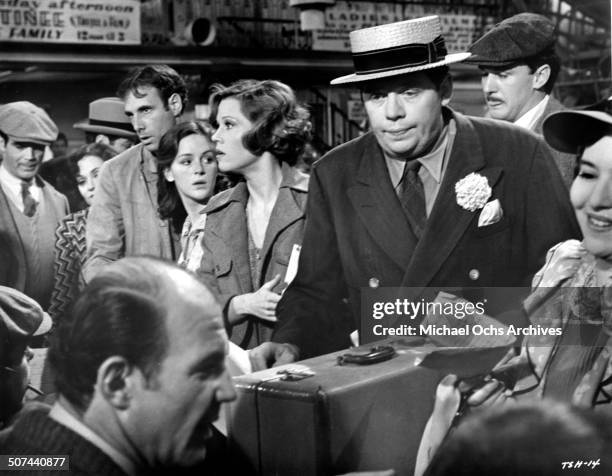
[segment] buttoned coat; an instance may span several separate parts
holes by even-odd
[[[549,146],[549,149],[560,172],[564,182],[569,189],[573,181],[576,164],[576,154],[569,154],[558,151]],[[565,106],[557,100],[551,96],[548,101],[547,106],[536,122],[533,127],[533,132],[539,136],[543,136],[543,122],[548,116],[556,112],[567,110]]]
[[[235,296],[255,291],[277,274],[281,275],[281,282],[272,290],[279,293],[287,286],[283,283],[290,257],[295,245],[301,245],[303,236],[308,185],[308,176],[296,169],[283,163],[283,177],[277,199],[271,214],[260,253],[259,269],[260,282],[252,283],[248,252],[248,237],[246,213],[248,190],[245,182],[240,182],[236,186],[213,197],[203,211],[207,216],[204,234],[202,242],[203,256],[198,275],[217,297],[225,313],[230,299]],[[272,325],[253,316],[249,316],[242,322],[227,329],[232,341],[246,349],[270,339]]]
[[[10,208],[8,198],[0,186],[0,285],[11,287],[21,291],[25,291],[27,268],[25,250],[15,221]],[[60,220],[69,213],[69,208],[67,198],[56,190],[50,184],[37,176],[37,183],[41,188],[44,200],[49,204],[55,215],[54,220],[59,224]]]
[[[381,149],[372,133],[368,133],[331,151],[314,166],[310,181],[307,222],[297,276],[285,292],[277,308],[278,322],[272,340],[297,344],[304,358],[348,346],[348,332],[359,327],[361,311],[361,290],[369,286],[392,287],[411,287],[415,300],[427,287],[528,286],[532,275],[539,269],[550,246],[570,237],[580,236],[568,195],[546,145],[535,135],[509,123],[452,113],[457,129],[441,186],[421,239],[417,242],[404,215],[399,201],[392,187]],[[478,227],[480,210],[470,211],[457,204],[455,184],[473,171],[485,177],[492,189],[491,200],[499,199],[504,217],[489,226]],[[343,314],[329,311],[339,299],[348,299],[353,319],[342,319]]]
[[[102,267],[125,256],[148,255],[175,261],[180,253],[179,235],[172,232],[169,220],[162,219],[158,213],[157,188],[157,174],[150,169],[156,159],[140,144],[127,150],[103,164],[89,214],[86,233],[87,239],[87,259],[83,268],[83,275],[86,282],[91,280]]]

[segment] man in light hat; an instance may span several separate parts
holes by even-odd
[[[159,217],[157,202],[157,166],[155,157],[161,137],[176,124],[186,105],[187,97],[187,87],[182,77],[173,69],[166,65],[148,65],[134,69],[120,84],[117,95],[124,100],[124,112],[129,119],[140,141],[138,145],[127,150],[107,162],[102,166],[96,191],[88,217],[87,236],[87,259],[82,270],[85,280],[89,281],[106,265],[125,256],[148,255],[175,261],[180,253],[180,237],[173,232],[168,220]]]
[[[31,354],[28,345],[33,337],[44,335],[51,329],[51,318],[35,301],[17,290],[0,285],[0,403],[0,429],[9,422],[14,414],[21,408],[24,395],[29,384],[29,367],[28,360]]]
[[[560,60],[555,50],[556,37],[554,23],[544,16],[532,13],[521,13],[505,19],[471,45],[469,51],[473,54],[465,62],[477,65],[482,71],[482,86],[490,117],[514,123],[541,136],[543,121],[549,114],[566,109],[561,103],[550,95],[560,69]],[[575,165],[575,156],[552,150],[557,165],[567,186],[572,183]]]
[[[103,143],[112,147],[119,153],[123,152],[134,145],[138,141],[138,137],[133,128],[129,119],[124,112],[124,104],[123,100],[117,97],[105,97],[92,101],[89,105],[89,114],[87,119],[78,122],[73,125],[74,128],[84,131],[87,143]]]
[[[447,65],[467,59],[468,53],[447,54],[438,17],[432,16],[353,31],[350,36],[356,73],[333,80],[332,84],[354,84],[360,88],[372,131],[332,150],[315,165],[311,175],[306,227],[297,274],[277,306],[278,324],[272,342],[251,352],[256,367],[297,356],[307,357],[349,346],[348,333],[360,326],[362,288],[406,287],[408,300],[418,301],[437,288],[501,287],[526,286],[542,263],[547,249],[553,244],[579,234],[566,191],[545,144],[534,135],[500,121],[462,116],[448,107],[453,87]],[[493,315],[513,304],[506,294],[487,302],[486,312]],[[349,302],[352,316],[346,320],[337,310],[339,301]],[[371,317],[371,310],[363,309],[364,318]]]
[[[68,202],[65,196],[58,192],[38,175],[45,148],[57,137],[58,129],[44,110],[27,101],[18,101],[0,106],[0,154],[3,158],[0,168],[0,242],[2,249],[0,253],[0,284],[16,288],[36,300],[43,308],[47,307],[53,286],[53,270],[55,231],[61,219],[69,213]]]

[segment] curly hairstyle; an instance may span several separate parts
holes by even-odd
[[[182,112],[186,105],[188,98],[188,93],[186,84],[183,78],[172,68],[166,65],[147,65],[133,69],[127,77],[122,81],[117,90],[117,96],[124,99],[129,92],[139,98],[146,96],[140,89],[147,87],[153,87],[158,90],[164,103],[167,108],[169,98],[174,94],[178,94],[182,101]]]
[[[257,157],[267,151],[276,157],[279,161],[294,165],[302,152],[306,144],[311,138],[311,129],[310,114],[307,109],[297,103],[294,91],[287,84],[274,80],[240,80],[226,87],[219,84],[212,85],[212,94],[210,98],[210,122],[215,127],[219,127],[216,118],[220,102],[224,99],[232,97],[239,101],[243,113],[253,124],[253,128],[243,136],[242,140],[244,147]]]
[[[177,155],[180,141],[188,136],[196,134],[204,136],[212,145],[212,129],[206,122],[200,121],[179,123],[166,132],[161,138],[156,158],[157,164],[158,177],[163,177],[164,170],[170,167]],[[162,178],[158,182],[158,212],[161,217],[170,220],[175,231],[180,233],[187,214],[175,184]]]
[[[80,147],[71,154],[67,156],[67,168],[72,178],[76,178],[79,172],[78,162],[86,156],[94,156],[98,157],[104,161],[106,161],[117,155],[117,153],[111,146],[100,143],[93,143],[91,144],[87,144]]]

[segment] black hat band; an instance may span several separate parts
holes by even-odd
[[[114,128],[123,130],[127,132],[135,133],[134,129],[130,123],[124,123],[111,121],[107,121],[94,119],[89,119],[89,125],[96,126],[101,126]]]
[[[447,54],[443,37],[439,36],[431,42],[423,44],[413,44],[370,51],[359,53],[353,53],[352,56],[356,74],[360,75],[380,72],[435,63],[442,60]]]

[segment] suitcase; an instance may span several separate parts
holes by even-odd
[[[291,364],[234,378],[238,397],[229,407],[228,425],[230,449],[236,460],[246,460],[253,473],[264,475],[322,475],[393,468],[398,475],[412,475],[421,435],[432,410],[436,385],[449,372],[465,378],[487,373],[507,351],[507,347],[471,349],[441,349],[424,344],[423,339],[386,339],[353,349],[350,353],[367,354],[373,345],[390,347],[396,352],[387,360],[369,365],[346,364],[339,366],[338,359],[349,351],[336,352]]]

